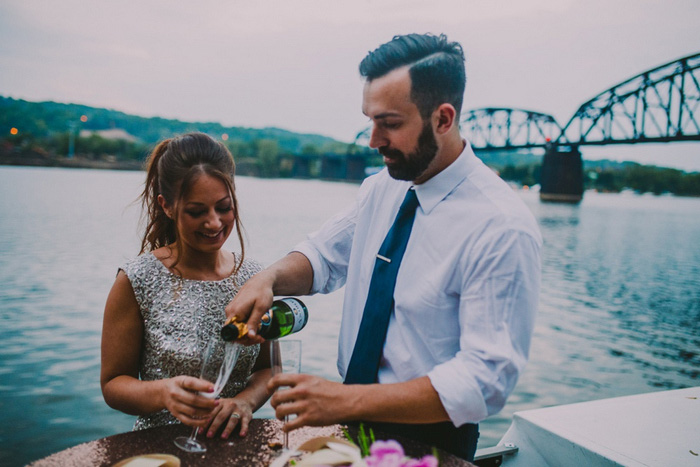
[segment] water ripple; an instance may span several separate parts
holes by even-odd
[[[544,239],[541,301],[527,368],[503,412],[481,423],[481,447],[495,444],[509,426],[513,411],[700,384],[700,228],[700,199],[600,195],[588,192],[579,206],[540,203],[534,194],[521,194],[538,220]],[[101,324],[104,302],[119,265],[138,251],[138,210],[128,207],[141,190],[142,172],[0,168],[0,329],[0,409],[4,422],[0,427],[0,465],[22,464],[72,445],[130,429],[134,418],[109,409],[102,399],[99,385]],[[335,212],[353,202],[357,185],[295,180],[263,180],[239,177],[237,184],[243,218],[250,242],[247,254],[269,265]],[[302,370],[339,381],[335,360],[343,292],[306,299],[314,316],[299,337],[304,343]],[[268,405],[256,416],[273,416]],[[285,225],[284,234],[269,225]]]

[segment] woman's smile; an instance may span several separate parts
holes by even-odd
[[[225,235],[224,228],[216,232],[209,232],[201,231],[196,233],[205,240],[203,241],[210,243],[216,243],[222,240],[225,240],[224,235]]]

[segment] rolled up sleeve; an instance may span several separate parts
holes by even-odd
[[[467,423],[476,423],[501,410],[514,387],[527,362],[538,302],[541,276],[540,256],[541,238],[519,230],[506,230],[485,241],[477,260],[465,267],[459,310],[460,341],[458,353],[451,359],[436,366],[429,372],[428,376],[452,422],[457,426]]]
[[[295,246],[293,250],[303,254],[307,257],[313,269],[314,276],[311,293],[329,293],[340,288],[345,284],[353,239],[357,214],[356,206],[352,205],[331,218],[318,230],[310,234],[305,241]]]

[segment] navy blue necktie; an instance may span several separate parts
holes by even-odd
[[[345,384],[370,384],[376,382],[379,364],[383,349],[390,317],[394,307],[394,292],[398,270],[410,235],[418,202],[414,189],[409,189],[401,206],[394,222],[377,254],[366,303],[352,356],[345,377]]]

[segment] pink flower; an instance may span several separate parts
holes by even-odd
[[[401,467],[405,459],[403,447],[396,441],[394,440],[383,441],[379,440],[374,442],[370,447],[370,455],[364,459],[368,466],[369,467]]]
[[[389,454],[396,454],[403,458],[404,454],[404,451],[401,445],[397,441],[393,440],[381,441],[383,440],[378,440],[373,443],[370,447],[370,454],[373,456],[377,456],[381,458]]]
[[[395,440],[382,441],[380,440],[373,443],[370,447],[370,455],[364,459],[368,467],[438,467],[438,461],[433,455],[427,455],[419,460],[406,457],[402,446]]]
[[[410,459],[401,466],[403,467],[438,467],[438,459],[431,455],[427,455],[420,459],[421,460]]]

